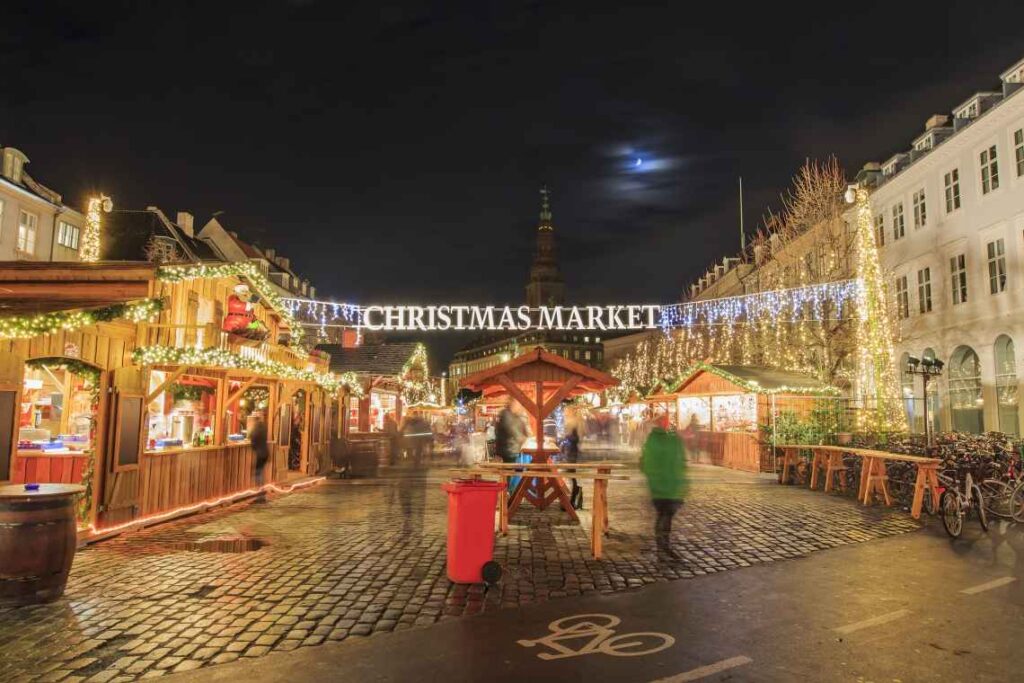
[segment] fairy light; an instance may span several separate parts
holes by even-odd
[[[315,485],[327,479],[323,476],[283,487],[272,483],[256,488],[249,489],[224,496],[177,508],[112,526],[99,528],[92,522],[87,528],[90,533],[97,534],[106,534],[113,533],[127,529],[156,523],[180,516],[234,502],[264,492],[274,492],[284,494]]]
[[[72,331],[101,322],[107,322],[119,319],[126,319],[132,322],[154,322],[163,308],[163,301],[159,299],[146,299],[141,301],[114,305],[87,311],[68,311],[40,314],[32,316],[19,316],[0,319],[0,339],[22,339],[65,331]]]
[[[101,231],[102,225],[101,212],[110,212],[113,207],[111,198],[105,195],[88,199],[85,228],[80,238],[79,253],[82,262],[99,262],[101,250]]]
[[[853,187],[856,221],[855,268],[859,283],[857,302],[861,315],[857,325],[857,391],[864,400],[873,402],[873,410],[858,412],[862,427],[871,427],[878,431],[902,431],[906,429],[906,416],[900,402],[901,393],[894,368],[893,330],[890,320],[881,268],[874,236],[873,220],[868,191],[860,186]]]
[[[251,262],[234,263],[187,265],[171,265],[159,267],[156,274],[158,280],[166,282],[179,282],[192,279],[243,277],[250,283],[265,303],[277,312],[288,326],[293,340],[297,343],[301,341],[305,330],[295,319],[293,310],[286,300],[277,294],[269,280],[262,274],[257,265]]]
[[[301,370],[275,360],[265,360],[243,356],[224,349],[214,347],[203,349],[162,346],[137,347],[132,353],[133,361],[137,364],[143,366],[167,364],[250,370],[258,374],[314,383],[332,393],[343,387],[347,388],[350,394],[361,397],[363,391],[358,379],[354,373],[348,372],[337,375],[330,373],[320,373],[310,370]]]

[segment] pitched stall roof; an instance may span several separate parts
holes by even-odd
[[[789,391],[796,393],[817,393],[828,395],[838,392],[835,388],[805,374],[774,368],[758,366],[728,365],[713,365],[699,362],[687,373],[680,377],[673,387],[669,389],[669,393],[676,394],[680,392],[701,373],[708,372],[715,374],[730,382],[755,393],[785,393]]]
[[[147,298],[149,281],[153,278],[155,269],[152,264],[140,263],[26,262],[0,263],[0,317],[81,309],[90,309]]]
[[[564,380],[573,375],[581,378],[570,396],[588,392],[599,392],[609,387],[618,385],[619,381],[612,376],[588,366],[566,359],[559,355],[538,348],[502,364],[479,371],[462,379],[459,385],[474,391],[482,391],[486,397],[506,391],[497,378],[501,375],[506,375],[515,383],[531,383],[541,381],[545,384],[561,385]]]
[[[378,376],[397,376],[401,374],[406,364],[416,351],[418,342],[390,342],[392,343],[366,344],[353,348],[345,348],[341,345],[333,344],[319,345],[317,348],[331,354],[330,369],[334,373],[353,372],[359,374]]]

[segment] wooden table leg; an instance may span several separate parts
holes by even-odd
[[[790,454],[792,449],[788,448],[783,448],[783,466],[782,479],[780,483],[785,484],[789,484],[790,466]]]
[[[809,488],[813,490],[817,489],[818,474],[819,468],[822,464],[821,457],[821,452],[817,449],[813,449],[812,452],[811,474]]]
[[[501,478],[502,487],[499,496],[499,530],[504,537],[508,535],[509,520],[508,499],[508,478],[503,474]]]
[[[872,466],[873,458],[866,456],[862,456],[862,465],[859,478],[858,487],[858,500],[865,503],[865,496],[868,480],[870,470]]]
[[[914,519],[919,519],[921,515],[925,495],[929,495],[933,501],[932,510],[938,510],[938,488],[937,465],[933,464],[918,464],[913,501],[911,510],[911,514]]]
[[[591,536],[592,554],[595,559],[600,559],[603,548],[604,522],[605,497],[604,486],[608,480],[594,479],[595,484],[592,505],[592,529]]]

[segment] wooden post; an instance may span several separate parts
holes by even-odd
[[[504,473],[500,473],[500,479],[502,487],[499,494],[499,530],[503,536],[507,536],[509,523],[508,496],[508,487],[509,477]]]

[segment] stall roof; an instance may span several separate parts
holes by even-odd
[[[713,365],[705,363],[698,363],[680,377],[674,385],[668,388],[669,394],[678,394],[701,373],[712,373],[732,383],[756,393],[793,393],[830,395],[838,393],[837,389],[804,374],[770,367],[734,365]]]
[[[341,345],[327,344],[316,347],[330,354],[330,370],[335,373],[350,372],[374,376],[399,376],[416,351],[419,342],[394,342],[390,343],[366,344],[353,348],[346,348]]]
[[[513,382],[536,382],[560,384],[566,377],[578,376],[576,393],[602,391],[607,387],[619,385],[618,379],[593,368],[564,358],[541,348],[537,348],[499,365],[479,371],[462,379],[460,385],[474,391],[483,391],[485,395],[490,395],[493,389],[503,390],[500,377],[508,375]],[[550,372],[534,373],[530,370],[545,366]]]
[[[81,309],[91,309],[145,298],[148,294],[150,281],[154,276],[154,265],[145,263],[102,262],[90,263],[66,262],[25,262],[0,263],[0,317]]]

